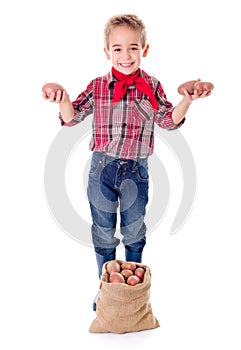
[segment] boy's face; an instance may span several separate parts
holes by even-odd
[[[112,30],[109,36],[109,49],[105,48],[104,49],[107,59],[111,59],[113,67],[117,70],[124,74],[134,74],[139,67],[141,62],[141,58],[146,56],[149,48],[149,44],[142,50],[141,42],[140,33],[130,28],[126,25],[122,25],[117,27]]]

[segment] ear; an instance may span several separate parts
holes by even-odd
[[[149,49],[149,44],[147,44],[143,51],[142,56],[142,57],[146,57]]]
[[[106,47],[104,47],[104,51],[108,60],[112,59],[111,58],[111,57],[109,53],[109,52]]]

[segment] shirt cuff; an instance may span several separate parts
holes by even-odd
[[[70,121],[66,123],[63,119],[62,115],[61,114],[60,112],[59,115],[59,119],[62,127],[63,126],[68,126],[70,127],[75,125],[78,124],[78,121],[77,121],[73,119]]]

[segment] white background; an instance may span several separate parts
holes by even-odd
[[[4,350],[13,349],[61,349],[76,350],[87,346],[100,349],[145,348],[170,350],[224,349],[240,350],[241,304],[240,268],[241,264],[240,245],[240,102],[240,19],[237,0],[200,2],[171,0],[163,2],[131,0],[113,1],[109,0],[79,1],[23,1],[5,1],[0,13],[1,45],[0,85],[1,93],[1,165],[0,306],[0,348]],[[92,78],[106,73],[110,66],[103,53],[103,28],[109,16],[125,12],[138,14],[146,24],[150,49],[148,56],[143,61],[142,68],[160,79],[170,101],[176,104],[181,99],[176,90],[180,83],[199,77],[214,83],[215,89],[209,98],[194,102],[188,113],[187,120],[181,131],[194,155],[198,178],[197,194],[191,216],[176,236],[168,234],[181,194],[181,182],[179,169],[172,154],[162,155],[168,172],[171,185],[171,200],[166,217],[158,228],[149,236],[143,261],[152,269],[151,301],[154,313],[161,324],[160,328],[150,331],[122,335],[89,333],[88,329],[95,315],[91,308],[93,298],[98,288],[97,269],[92,248],[76,242],[61,230],[49,212],[44,193],[44,169],[46,156],[53,140],[61,128],[57,118],[58,107],[42,99],[41,88],[44,82],[55,81],[64,85],[73,100],[83,90]],[[70,196],[80,185],[70,170],[75,168],[71,161],[67,180]],[[88,141],[81,143],[83,159],[89,158]],[[80,212],[84,213],[88,207],[80,201]],[[123,251],[119,248],[118,254],[121,259]]]

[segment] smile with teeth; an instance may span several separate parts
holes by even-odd
[[[131,67],[133,63],[120,63],[121,66],[126,68]]]

